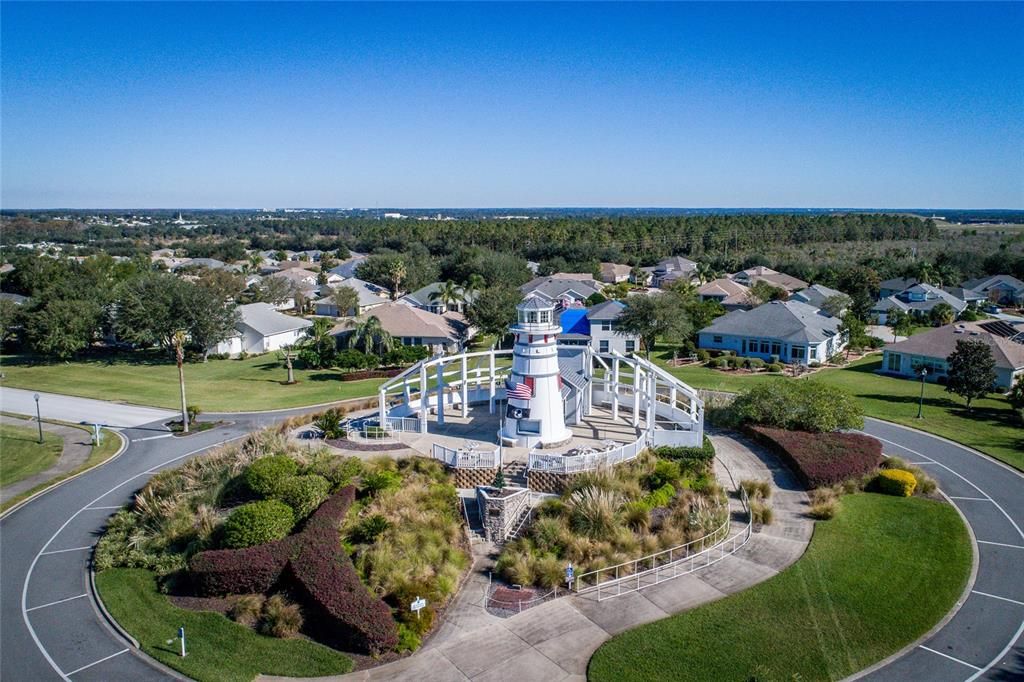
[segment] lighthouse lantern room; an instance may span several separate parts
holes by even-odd
[[[507,406],[501,434],[503,441],[508,445],[524,447],[548,447],[565,443],[572,438],[572,432],[565,425],[563,387],[560,373],[556,338],[562,330],[556,320],[555,306],[539,297],[531,295],[517,306],[517,323],[510,328],[515,340],[511,373],[506,383]]]

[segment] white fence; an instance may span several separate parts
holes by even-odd
[[[616,446],[611,446],[607,449],[590,452],[582,452],[578,454],[546,454],[536,451],[529,453],[529,469],[539,471],[567,474],[593,470],[631,460],[636,458],[647,446],[645,435],[634,442]]]
[[[746,492],[740,487],[740,500],[748,518],[744,527],[735,534],[729,535],[731,524],[729,519],[709,534],[691,542],[627,562],[577,575],[573,590],[578,594],[597,593],[598,601],[641,590],[682,575],[688,574],[718,562],[740,549],[750,538],[752,531],[752,522]]]
[[[454,449],[438,444],[433,444],[431,454],[432,458],[436,459],[453,468],[499,468],[502,464],[500,451],[497,446],[477,446],[473,448],[464,448]]]

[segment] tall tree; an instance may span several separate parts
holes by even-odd
[[[95,302],[88,300],[62,299],[54,298],[25,314],[25,330],[29,343],[35,352],[65,360],[89,346],[98,331],[102,311]]]
[[[463,294],[459,286],[453,280],[447,280],[439,285],[439,287],[433,292],[429,296],[431,302],[438,303],[448,309],[454,309],[464,301]]]
[[[516,306],[522,299],[520,292],[514,288],[501,286],[493,286],[483,290],[480,294],[468,308],[467,317],[471,324],[484,334],[497,336],[500,340],[506,334],[508,329],[516,320]]]
[[[893,331],[893,342],[896,342],[897,336],[910,336],[913,331],[915,326],[913,317],[908,313],[899,309],[893,308],[888,311],[886,325]]]
[[[1008,395],[1008,399],[1011,405],[1017,412],[1020,419],[1024,422],[1024,374],[1018,376],[1011,389]]]
[[[996,380],[995,360],[988,344],[981,340],[967,339],[957,341],[955,351],[947,358],[948,372],[946,391],[953,393],[965,399],[968,413],[971,409],[971,404],[974,399],[981,398],[991,391]]]
[[[387,275],[391,300],[397,300],[402,286],[406,282],[407,272],[404,261],[400,258],[395,258],[388,268]]]
[[[359,315],[359,297],[358,293],[353,287],[346,285],[342,285],[333,289],[330,295],[332,302],[337,309],[339,316]]]
[[[847,359],[851,349],[864,347],[867,343],[866,325],[852,310],[848,310],[842,315],[840,324],[838,328],[839,333],[847,339],[846,352]]]
[[[353,331],[348,337],[348,346],[352,348],[359,348],[365,352],[380,355],[391,350],[395,345],[395,341],[391,334],[385,330],[376,316],[371,315],[364,320],[355,322],[351,326]]]
[[[331,319],[320,317],[314,319],[311,327],[307,328],[305,337],[300,344],[300,358],[311,367],[318,368],[330,367],[333,363],[337,350],[336,338],[332,335],[333,325]]]
[[[480,274],[475,272],[470,274],[462,286],[462,297],[465,302],[469,303],[485,288],[487,283],[485,278]]]
[[[186,400],[185,385],[183,369],[184,351],[187,340],[187,334],[182,330],[178,330],[172,334],[171,341],[174,349],[179,379],[180,394],[182,421],[182,428],[184,433],[189,433],[189,418]]]
[[[852,301],[850,297],[845,294],[840,293],[829,297],[823,301],[821,309],[832,317],[840,318],[846,310],[850,308]]]
[[[942,326],[950,324],[956,319],[956,312],[952,306],[945,302],[940,302],[929,312],[929,317],[933,324],[937,326]]]
[[[639,296],[631,297],[626,308],[619,317],[616,332],[621,335],[630,335],[639,337],[648,359],[659,336],[671,341],[680,341],[692,331],[692,325],[686,313],[674,294],[665,293],[652,296]]]

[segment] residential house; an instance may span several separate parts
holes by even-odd
[[[14,293],[9,293],[5,292],[0,294],[0,300],[6,300],[17,306],[21,306],[28,302],[29,298],[25,296]]]
[[[328,270],[331,274],[335,274],[347,279],[355,277],[358,266],[366,260],[367,256],[362,254],[350,253],[349,258],[341,261],[336,265]]]
[[[183,269],[203,268],[212,269],[221,269],[226,267],[226,263],[220,260],[212,258],[192,258],[183,260],[172,268],[175,271]]]
[[[732,310],[751,307],[750,290],[747,286],[728,278],[720,278],[707,282],[700,286],[697,293],[700,301],[715,301],[722,305],[727,311]]]
[[[810,286],[791,295],[790,300],[795,300],[803,302],[813,306],[822,310],[824,304],[828,299],[836,297],[849,297],[839,291],[820,284],[816,284]]]
[[[236,326],[236,334],[210,348],[211,353],[237,356],[242,353],[257,354],[275,351],[298,342],[312,324],[309,320],[280,313],[272,305],[265,303],[254,303],[238,306],[239,320]]]
[[[370,317],[377,317],[383,329],[403,345],[427,345],[434,352],[454,352],[462,347],[463,341],[471,338],[474,330],[460,313],[448,312],[440,315],[409,305],[397,302],[388,302],[383,305],[372,309],[351,320],[336,325],[332,333],[343,342],[352,332],[355,325],[366,320]]]
[[[776,357],[783,362],[806,365],[814,362],[823,363],[846,347],[846,339],[839,332],[840,319],[830,316],[803,301],[771,301],[750,310],[735,310],[715,319],[713,323],[698,332],[698,348],[735,351],[737,355],[771,360]]]
[[[467,296],[462,292],[464,299],[451,305],[446,304],[436,299],[435,295],[439,292],[443,284],[442,282],[434,282],[423,287],[400,298],[399,301],[437,314],[442,314],[449,311],[464,313],[466,307],[474,301],[478,294],[472,293]]]
[[[652,286],[657,287],[661,287],[679,279],[683,279],[689,281],[693,279],[697,267],[697,263],[691,260],[681,256],[673,256],[659,262],[652,272]]]
[[[318,273],[301,268],[290,268],[281,270],[267,276],[269,278],[279,278],[290,282],[301,289],[309,289],[317,287],[318,283]]]
[[[566,304],[585,302],[592,295],[601,293],[604,285],[594,279],[592,275],[584,273],[557,273],[547,277],[538,277],[520,287],[520,291],[525,295],[534,294],[541,297],[547,301],[560,301]]]
[[[385,304],[389,300],[387,290],[374,284],[355,278],[343,279],[339,284],[327,288],[325,297],[314,302],[316,315],[335,317],[344,316],[357,316],[369,310]],[[357,310],[339,311],[331,294],[331,290],[344,286],[355,289],[359,301]]]
[[[893,296],[902,292],[917,284],[918,280],[915,278],[901,278],[884,279],[879,285],[879,300]]]
[[[968,306],[967,302],[942,289],[928,284],[918,283],[895,295],[878,301],[871,309],[871,315],[877,318],[879,324],[886,324],[890,311],[897,309],[910,314],[918,318],[927,318],[935,307],[942,303],[946,303],[953,308],[955,316],[959,316]]]
[[[1024,371],[1024,325],[1014,325],[1001,320],[992,321],[954,323],[914,335],[903,341],[886,345],[883,350],[882,373],[903,377],[920,379],[920,369],[927,369],[926,380],[943,382],[948,376],[948,358],[956,348],[957,340],[981,340],[990,347],[995,362],[996,378],[994,386],[997,390],[1007,391]]]
[[[1019,305],[1024,305],[1024,284],[1021,280],[1009,275],[1002,274],[967,281],[963,283],[963,287],[984,294],[988,300],[999,304],[1008,305],[1012,304]]]
[[[795,277],[774,270],[765,266],[758,266],[734,273],[729,277],[746,286],[752,287],[758,282],[764,282],[772,286],[783,290],[790,294],[807,287],[808,283]]]
[[[985,304],[988,299],[986,295],[972,289],[961,287],[941,287],[944,291],[967,303],[968,307],[975,308],[979,307]]]
[[[558,323],[563,328],[557,339],[560,346],[590,346],[595,353],[607,354],[616,351],[623,354],[633,353],[640,349],[640,338],[634,335],[619,334],[618,319],[626,309],[626,304],[619,301],[607,301],[591,307],[572,306],[558,311]]]
[[[622,264],[602,262],[600,265],[600,281],[607,284],[615,284],[629,281],[632,268],[628,265]]]

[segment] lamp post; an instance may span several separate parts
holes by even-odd
[[[926,367],[921,367],[919,372],[921,377],[921,386],[919,402],[919,409],[917,417],[919,419],[923,419],[923,400],[925,384],[926,377],[928,372]]]
[[[36,405],[37,416],[38,434],[38,440],[39,444],[43,444],[43,432],[41,422],[40,408],[39,403],[40,397],[38,393],[36,393],[33,395]]]

